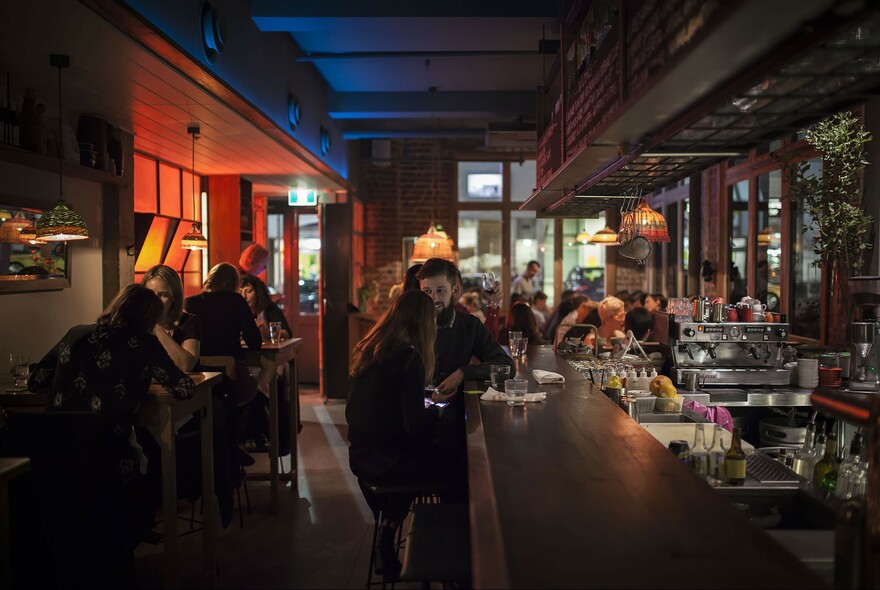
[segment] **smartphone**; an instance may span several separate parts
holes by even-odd
[[[434,405],[440,408],[445,408],[448,404],[448,402],[434,402],[430,397],[426,397],[425,400],[425,408],[427,408],[433,405]]]

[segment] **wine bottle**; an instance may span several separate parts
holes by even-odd
[[[725,455],[724,466],[726,484],[733,486],[739,486],[745,484],[746,472],[746,456],[741,445],[741,428],[735,427],[733,433],[733,439],[730,448]]]
[[[833,431],[827,435],[824,456],[815,465],[813,476],[813,483],[818,486],[822,485],[823,478],[834,469],[835,462],[835,458],[837,451],[837,434]]]
[[[722,483],[724,479],[723,469],[726,452],[723,445],[722,434],[723,429],[719,424],[714,424],[714,434],[713,443],[707,454],[707,472],[711,483],[718,485]]]

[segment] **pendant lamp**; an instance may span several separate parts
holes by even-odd
[[[20,232],[20,236],[19,238],[21,243],[25,243],[31,245],[36,245],[48,243],[46,240],[37,237],[37,229],[31,222],[28,226],[23,228]]]
[[[36,230],[37,238],[44,241],[65,241],[86,239],[90,236],[84,219],[67,205],[63,198],[63,154],[60,145],[57,150],[59,166],[59,199],[55,207],[43,214],[36,224]],[[58,69],[58,101],[59,109],[58,120],[59,138],[63,137],[62,111],[61,74],[62,69],[69,67],[70,62],[69,55],[53,54],[50,58],[50,64]]]
[[[618,234],[607,226],[594,234],[589,240],[590,243],[595,244],[609,246],[614,246],[619,245],[618,238]]]
[[[201,232],[201,224],[197,221],[193,221],[191,231],[185,234],[181,240],[181,248],[195,251],[207,249],[207,239]],[[192,184],[193,216],[195,216],[196,206],[195,173],[195,143],[201,128],[197,125],[189,125],[187,131],[192,137],[192,166],[191,170]]]
[[[586,228],[575,237],[577,242],[583,245],[589,245],[591,236],[586,232]]]
[[[8,210],[4,209],[0,209],[0,223],[4,222],[12,218],[13,214]]]
[[[423,263],[431,258],[441,258],[452,261],[453,259],[453,254],[449,239],[445,232],[441,235],[432,221],[426,233],[420,236],[416,240],[411,260],[413,264],[419,263]]]
[[[19,213],[16,216],[6,220],[0,226],[0,242],[5,243],[22,243],[21,233],[22,229],[32,225],[30,221],[24,218],[23,214]]]
[[[643,198],[639,205],[634,209],[623,215],[618,236],[621,245],[637,237],[641,237],[650,242],[670,242],[666,220],[663,215],[651,208]]]

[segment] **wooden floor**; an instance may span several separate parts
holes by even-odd
[[[239,527],[237,511],[233,523],[220,533],[218,540],[219,588],[363,588],[369,559],[372,528],[372,516],[348,467],[348,447],[343,402],[324,403],[317,391],[301,388],[303,430],[299,439],[299,469],[298,490],[292,492],[289,486],[280,491],[280,513],[273,516],[269,509],[269,482],[248,481],[252,514],[245,513],[244,529]],[[144,588],[161,586],[162,565],[161,545],[142,544],[136,552],[138,585]],[[201,557],[200,532],[181,539],[182,551],[181,583],[183,587],[200,587],[204,585],[198,574]],[[256,454],[257,464],[252,469],[260,467],[267,470],[265,454]],[[180,504],[182,518],[189,515],[188,503]]]

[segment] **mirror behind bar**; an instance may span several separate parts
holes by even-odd
[[[0,204],[0,214],[6,219],[0,223],[0,294],[12,292],[21,292],[64,289],[70,286],[69,248],[67,242],[52,242],[44,243],[33,241],[29,242],[19,236],[25,220],[30,225],[34,225],[43,212],[36,209],[8,206]]]

